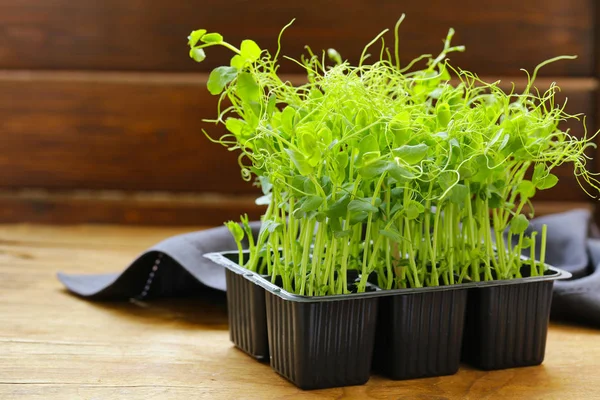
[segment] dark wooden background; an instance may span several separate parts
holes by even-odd
[[[391,28],[402,12],[408,15],[401,29],[401,56],[405,61],[425,52],[437,53],[449,27],[456,28],[455,44],[465,44],[468,52],[452,56],[453,63],[489,79],[502,79],[507,85],[512,81],[523,81],[522,67],[530,71],[540,62],[555,55],[576,54],[578,60],[556,63],[544,69],[538,85],[541,89],[555,80],[563,90],[561,98],[568,98],[568,111],[586,114],[589,131],[598,129],[598,80],[600,76],[600,8],[595,0],[509,0],[489,2],[478,0],[381,1],[349,0],[286,2],[276,1],[96,0],[0,0],[0,222],[176,224],[219,224],[246,211],[256,218],[261,210],[252,204],[257,189],[241,179],[235,155],[208,141],[201,132],[202,127],[217,136],[223,131],[200,121],[215,116],[217,99],[206,92],[205,83],[210,69],[227,61],[230,54],[213,48],[206,62],[198,65],[187,57],[186,37],[192,29],[203,28],[221,33],[234,44],[248,37],[273,50],[279,30],[294,17],[298,19],[283,37],[284,54],[298,57],[306,43],[316,50],[333,47],[349,60],[356,60],[365,44],[384,28]],[[536,200],[537,210],[543,213],[578,207],[593,208],[596,201],[580,190],[567,167],[560,170],[561,182],[556,188],[540,193]],[[297,75],[299,69],[289,62],[280,71]],[[582,135],[582,125],[572,127],[575,134]],[[596,170],[596,156],[589,167]]]

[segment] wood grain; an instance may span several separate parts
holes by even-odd
[[[578,61],[550,66],[542,72],[549,75],[591,76],[593,69],[593,31],[594,25],[593,0],[507,0],[500,2],[482,2],[478,0],[429,0],[426,5],[420,2],[374,2],[365,0],[306,1],[299,3],[270,0],[251,2],[245,0],[217,1],[158,0],[152,1],[87,0],[75,2],[67,0],[42,1],[36,0],[0,0],[0,68],[23,69],[73,69],[182,71],[212,68],[227,61],[230,55],[223,51],[212,52],[203,66],[198,66],[187,57],[186,38],[192,29],[205,28],[222,33],[234,44],[251,37],[264,47],[274,50],[279,30],[295,16],[296,22],[283,38],[284,53],[297,58],[308,44],[317,51],[334,46],[345,57],[355,61],[366,44],[383,29],[392,27],[403,12],[408,17],[402,28],[402,56],[407,60],[423,53],[437,53],[450,26],[458,31],[454,43],[467,45],[468,52],[451,57],[461,66],[481,74],[520,75],[519,68],[533,69],[540,61],[562,54],[578,54]],[[287,63],[283,69],[294,70],[294,64]]]
[[[29,188],[44,188],[56,190],[109,189],[132,191],[155,191],[202,192],[238,194],[257,193],[256,188],[241,179],[236,155],[211,142],[202,134],[201,129],[205,127],[214,138],[224,134],[223,128],[202,122],[202,118],[213,118],[217,112],[217,98],[209,94],[205,87],[206,74],[161,74],[66,72],[15,72],[3,71],[0,75],[0,137],[2,148],[0,155],[0,188],[10,189]],[[595,97],[598,87],[597,80],[586,78],[544,78],[537,83],[541,90],[556,80],[563,90],[558,98],[562,102],[568,97],[567,112],[587,114],[590,131],[595,125]],[[587,201],[586,197],[566,169],[559,188],[540,196],[544,200]],[[301,75],[289,75],[285,78],[295,82],[303,82]],[[571,126],[575,135],[581,135],[583,130],[581,124]],[[512,79],[503,77],[503,85],[508,88]],[[522,88],[523,78],[515,81]]]
[[[86,273],[118,271],[143,249],[168,236],[190,230],[178,228],[131,228],[104,226],[42,227],[28,225],[0,225],[0,317],[0,398],[13,399],[150,399],[239,399],[456,399],[594,399],[600,389],[596,363],[600,355],[600,331],[581,327],[552,324],[549,332],[546,359],[543,366],[488,372],[478,371],[464,366],[453,376],[406,381],[391,381],[376,375],[364,386],[302,392],[272,371],[268,365],[258,363],[232,347],[228,337],[226,312],[222,294],[212,292],[195,299],[162,300],[149,303],[137,302],[92,303],[75,298],[64,291],[54,275],[57,270]]]
[[[116,191],[82,191],[50,192],[42,190],[26,190],[24,191],[0,191],[0,223],[13,223],[24,222],[50,224],[78,224],[87,223],[168,226],[196,225],[217,226],[229,220],[239,221],[241,215],[246,214],[253,220],[259,219],[266,207],[255,205],[256,196],[250,195],[236,196],[213,194],[177,194],[161,192],[149,192],[127,193]],[[566,203],[563,208],[570,206]]]
[[[205,90],[205,75],[188,77],[184,79],[136,79],[134,73],[123,76],[88,74],[83,76],[66,74],[6,73],[0,76],[0,139],[3,147],[0,156],[0,186],[7,188],[32,187],[63,189],[101,189],[158,190],[243,193],[254,192],[252,185],[242,180],[237,162],[237,155],[216,144],[211,143],[202,133],[201,128],[210,129],[214,125],[202,123],[202,119],[214,117],[216,113],[216,99]]]
[[[198,195],[192,194],[185,195],[168,193],[130,193],[98,191],[52,192],[36,190],[0,192],[0,223],[13,223],[24,222],[42,224],[112,224],[166,226],[192,226],[196,225],[217,226],[229,220],[238,221],[241,215],[247,214],[251,220],[258,220],[266,208],[255,205],[255,196]],[[593,202],[542,201],[534,200],[535,212],[536,216],[582,208],[594,211]]]

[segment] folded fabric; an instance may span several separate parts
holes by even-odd
[[[78,275],[58,273],[59,280],[73,293],[92,300],[124,300],[132,298],[145,299],[164,297],[188,296],[210,288],[222,291],[226,290],[224,269],[202,256],[209,252],[236,250],[236,244],[225,226],[171,237],[161,242],[144,252],[121,273],[98,275]],[[567,212],[540,217],[531,221],[529,229],[540,231],[543,224],[548,225],[546,259],[549,264],[573,273],[573,279],[555,282],[551,317],[600,327],[600,240],[596,236],[597,228],[591,222],[591,213],[587,210],[575,210]],[[260,224],[255,222],[251,226],[255,235],[259,231]]]
[[[211,229],[174,236],[167,239],[146,250],[129,265],[123,272],[97,275],[86,275],[58,273],[58,279],[72,292],[82,297],[94,300],[121,300],[133,298],[146,299],[164,297],[179,297],[191,295],[208,287],[222,291],[226,290],[224,269],[203,257],[204,253],[238,249],[228,229],[224,226]],[[260,223],[252,222],[251,227],[255,236],[259,233]]]

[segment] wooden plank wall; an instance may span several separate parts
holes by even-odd
[[[198,65],[187,57],[186,37],[190,30],[202,27],[222,33],[233,44],[250,37],[273,51],[279,30],[295,16],[296,21],[283,40],[284,54],[298,57],[306,44],[316,50],[333,46],[345,57],[356,61],[364,45],[382,29],[392,27],[401,13],[408,14],[401,30],[401,56],[405,61],[425,52],[438,52],[449,26],[456,28],[455,44],[465,44],[468,52],[451,56],[453,63],[489,79],[502,79],[506,84],[523,79],[522,67],[531,71],[539,62],[556,55],[577,54],[577,60],[553,64],[542,70],[540,88],[556,80],[571,112],[586,113],[589,130],[596,130],[600,110],[598,90],[599,63],[598,8],[594,0],[544,0],[485,2],[479,0],[431,1],[375,2],[364,0],[283,2],[270,0],[245,1],[135,0],[74,1],[0,0],[0,222],[180,224],[217,224],[246,211],[256,218],[261,210],[252,204],[257,189],[241,179],[235,155],[208,141],[200,131],[205,127],[216,137],[223,131],[200,121],[216,113],[216,99],[205,90],[207,75],[213,67],[227,62],[229,53],[213,48],[206,62]],[[560,186],[540,194],[537,201],[546,212],[579,206],[592,207],[595,203],[580,190],[567,168],[562,170]],[[280,70],[301,81],[297,66],[287,62]],[[573,127],[574,134],[582,135],[582,125]]]

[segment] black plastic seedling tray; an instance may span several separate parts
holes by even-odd
[[[370,293],[314,297],[296,295],[287,292],[258,274],[249,271],[236,264],[237,253],[212,253],[205,256],[215,262],[226,267],[228,276],[236,275],[263,292],[266,303],[266,315],[270,360],[273,369],[302,389],[314,389],[358,385],[366,383],[370,376],[377,317],[378,298],[365,296]],[[240,324],[241,317],[234,320],[230,316],[230,330],[246,332],[230,336],[236,345],[242,349],[242,344],[233,337],[256,336],[257,332],[248,323]],[[242,298],[236,293],[230,294],[228,289],[228,305],[230,296],[238,306]],[[239,311],[228,311],[232,315],[238,315]]]
[[[369,378],[372,361],[374,370],[393,379],[409,379],[453,374],[457,371],[461,360],[483,369],[495,369],[542,363],[544,353],[553,280],[571,277],[568,272],[549,266],[545,276],[493,281],[471,282],[448,286],[384,290],[371,285],[374,290],[368,292],[326,296],[301,296],[287,292],[263,277],[236,264],[237,252],[205,254],[207,258],[226,267],[228,276],[245,279],[249,286],[242,290],[239,282],[228,288],[228,304],[242,305],[242,310],[230,310],[231,338],[238,347],[256,357],[256,347],[245,343],[268,343],[272,368],[302,389],[313,389],[364,384]],[[264,296],[264,305],[260,301],[260,290]],[[266,325],[266,332],[259,328]]]
[[[267,321],[264,289],[248,280],[241,274],[235,272],[226,268],[227,303],[230,337],[231,340],[238,348],[260,361],[269,361],[269,346],[267,330]]]
[[[567,278],[571,275],[562,271],[551,270],[551,274],[540,278],[523,278],[508,284],[469,289],[468,305],[464,336],[462,360],[478,369],[491,370],[537,365],[541,364],[544,359],[554,280]]]
[[[378,321],[373,370],[395,380],[399,380],[456,374],[460,364],[462,338],[467,297],[467,289],[425,291],[404,295],[393,295],[380,298]]]

